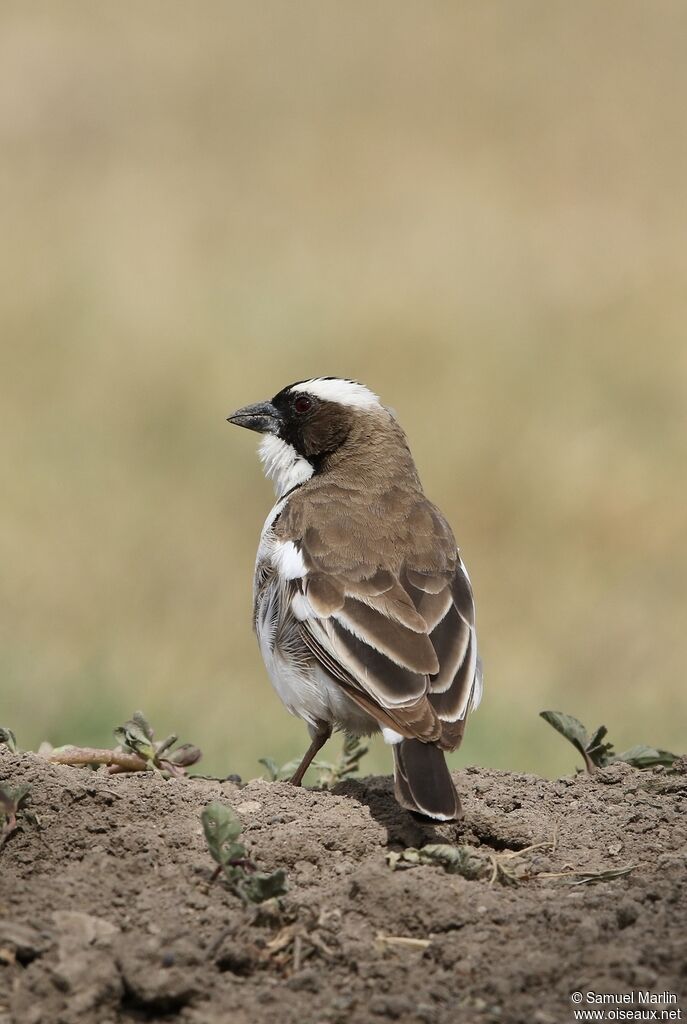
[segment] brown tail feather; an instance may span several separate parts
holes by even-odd
[[[456,820],[462,816],[461,804],[447,767],[444,754],[436,745],[415,739],[405,739],[393,746],[395,766],[395,791],[398,802],[407,809],[430,818],[441,820]]]

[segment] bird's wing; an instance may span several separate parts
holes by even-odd
[[[366,559],[354,565],[344,546],[325,543],[322,532],[309,527],[301,536],[290,541],[303,566],[303,572],[292,576],[292,612],[300,622],[302,639],[315,658],[358,704],[384,725],[388,725],[405,737],[435,742],[450,750],[460,743],[465,716],[478,697],[479,680],[472,591],[465,567],[457,554],[452,534],[438,511],[428,501],[423,534],[386,565]]]
[[[474,602],[470,578],[459,554],[453,574],[448,581],[407,567],[404,576],[404,584],[418,612],[426,621],[430,639],[440,665],[439,672],[430,676],[428,699],[442,725],[440,745],[448,749],[455,749],[461,740],[468,711],[477,706],[481,698],[482,682],[481,664],[477,651]]]

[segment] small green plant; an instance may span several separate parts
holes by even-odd
[[[123,750],[136,755],[144,761],[148,769],[161,771],[176,777],[183,775],[186,769],[199,761],[202,755],[200,749],[191,743],[185,743],[175,747],[178,737],[173,733],[161,741],[155,741],[153,730],[141,711],[137,711],[124,725],[114,730],[114,734]]]
[[[360,762],[369,750],[368,744],[362,742],[360,737],[346,734],[341,752],[335,762],[318,762],[319,775],[318,784],[324,789],[330,789],[338,783],[358,773],[360,768]]]
[[[419,849],[411,848],[387,854],[387,863],[394,870],[425,864],[442,867],[449,874],[458,874],[470,881],[481,879],[486,880],[492,885],[497,881],[505,885],[516,885],[537,876],[525,858],[537,850],[554,850],[556,846],[556,831],[550,841],[534,844],[519,850],[505,850],[497,852],[475,848],[465,845],[454,846],[450,844],[429,844]]]
[[[7,784],[0,784],[0,809],[4,819],[3,826],[0,830],[0,848],[17,828],[17,814],[24,810],[30,794],[30,788],[27,784],[12,787]]]
[[[351,777],[359,771],[361,759],[368,753],[369,746],[358,737],[346,733],[341,751],[335,763],[317,759],[313,760],[311,767],[315,768],[318,772],[317,785],[323,789],[331,789],[339,782]],[[290,777],[299,765],[300,760],[293,760],[281,766],[271,757],[264,757],[259,759],[259,763],[263,765],[267,771],[269,781],[277,781]]]
[[[608,730],[603,724],[590,735],[584,725],[576,717],[560,712],[547,710],[540,712],[540,716],[570,742],[582,756],[587,772],[591,774],[598,769],[621,761],[641,769],[659,765],[670,766],[679,756],[668,751],[644,745],[638,745],[616,755],[612,742],[605,741]]]
[[[270,782],[276,782],[285,777],[289,772],[293,772],[297,766],[297,762],[290,762],[284,765],[280,766],[276,760],[269,756],[260,758],[258,762],[264,766],[267,772],[267,777]]]
[[[421,848],[407,848],[401,851],[391,851],[386,856],[387,862],[392,871],[425,864],[442,867],[448,874],[459,874],[469,880],[485,877],[489,869],[488,861],[476,849],[464,845],[454,846],[447,844],[429,844]]]
[[[153,730],[142,711],[136,711],[130,720],[114,730],[114,735],[120,745],[114,749],[68,746],[52,749],[46,755],[51,762],[72,765],[108,766],[110,773],[157,771],[169,777],[182,777],[187,768],[198,762],[203,754],[199,748],[187,742],[175,748],[177,736],[173,734],[160,741],[155,741]]]
[[[517,885],[536,876],[526,859],[527,855],[537,850],[555,848],[556,840],[555,834],[551,841],[535,844],[519,850],[506,850],[497,852],[479,849],[465,845],[454,846],[450,844],[429,844],[419,849],[411,848],[387,854],[387,862],[393,871],[418,865],[429,865],[441,867],[449,874],[458,874],[470,881],[481,879],[489,881],[492,885],[497,881],[505,885]]]
[[[534,844],[519,850],[490,851],[466,846],[453,846],[449,844],[429,844],[419,849],[413,848],[390,852],[386,855],[387,863],[392,870],[408,869],[420,865],[430,865],[443,868],[447,873],[460,875],[467,880],[487,880],[491,886],[497,881],[504,885],[516,886],[529,880],[546,878],[566,880],[570,885],[580,885],[612,880],[634,871],[635,865],[628,865],[599,870],[577,870],[568,866],[562,871],[537,871],[534,863],[528,862],[528,856],[538,850],[548,850],[554,853],[557,847],[557,837],[555,831],[550,841]]]
[[[206,806],[201,815],[203,830],[210,854],[217,865],[213,880],[222,872],[231,890],[246,903],[260,903],[286,893],[286,874],[282,868],[270,873],[259,871],[253,861],[247,857],[245,846],[238,840],[242,830],[242,825],[232,808],[214,800]]]
[[[11,752],[16,753],[18,749],[14,732],[10,728],[0,727],[0,746],[5,745]]]

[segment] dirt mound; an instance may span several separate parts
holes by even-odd
[[[25,818],[0,850],[0,1024],[120,1024],[143,1020],[231,1023],[400,1021],[551,1024],[572,1020],[571,992],[669,991],[682,998],[687,981],[686,772],[640,772],[620,763],[595,775],[552,780],[472,768],[455,775],[466,809],[463,823],[435,828],[416,822],[395,805],[388,778],[343,782],[332,792],[309,791],[257,780],[244,785],[201,779],[166,780],[149,774],[127,777],[51,765],[36,756],[0,750],[0,782],[30,785],[35,824]],[[246,906],[218,880],[211,884],[212,868],[200,824],[200,809],[213,798],[231,804],[242,818],[249,854],[266,870],[286,868],[290,890],[278,905]],[[450,873],[414,854],[391,870],[386,854],[439,842],[470,846],[475,878]]]

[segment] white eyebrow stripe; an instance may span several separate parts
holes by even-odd
[[[339,378],[329,379],[320,377],[294,385],[291,389],[292,392],[306,392],[324,400],[336,402],[347,406],[367,409],[381,406],[378,396],[365,386],[357,382]]]

